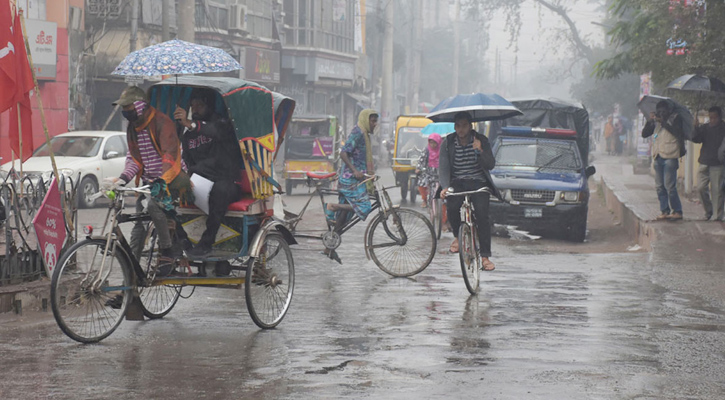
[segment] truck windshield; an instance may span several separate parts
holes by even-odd
[[[538,142],[534,143],[509,143],[500,145],[497,150],[495,158],[497,167],[530,167],[539,170],[551,169],[562,170],[579,170],[581,167],[581,163],[577,148],[574,143],[565,143]]]
[[[421,135],[422,128],[406,127],[401,127],[398,131],[396,146],[396,158],[418,158],[427,146],[427,139]]]

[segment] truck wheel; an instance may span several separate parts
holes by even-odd
[[[570,227],[569,234],[569,241],[576,242],[580,243],[585,241],[586,236],[587,226],[586,222],[584,222]]]
[[[293,187],[294,185],[292,180],[291,179],[287,179],[285,182],[285,187],[286,195],[291,195],[292,193]]]

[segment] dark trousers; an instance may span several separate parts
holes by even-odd
[[[206,229],[202,235],[199,244],[210,247],[214,243],[216,235],[229,205],[239,200],[242,195],[241,189],[237,184],[230,180],[215,181],[209,195],[209,214],[206,223]]]
[[[482,257],[491,257],[491,229],[489,217],[489,201],[490,195],[487,193],[480,193],[470,196],[470,200],[473,205],[474,211],[474,226],[477,230],[479,242],[479,252]],[[446,197],[446,203],[448,220],[451,226],[454,236],[458,238],[461,221],[461,208],[463,204],[465,196],[455,196],[453,197]],[[476,190],[486,185],[485,182],[469,180],[455,180],[451,183],[451,187],[456,192],[463,192]]]

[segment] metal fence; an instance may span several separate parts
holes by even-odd
[[[21,180],[13,170],[0,177],[0,286],[37,280],[46,274],[38,247],[32,221],[41,205],[47,191],[51,179],[44,179],[40,176],[25,176]],[[76,185],[77,180],[70,177],[64,177],[60,182],[60,189],[63,207],[69,210],[70,221],[66,221],[66,229],[69,239],[66,243],[66,247],[75,242],[77,229],[72,224],[77,224]]]

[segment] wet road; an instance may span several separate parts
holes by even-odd
[[[703,302],[693,290],[680,291],[657,284],[658,269],[649,253],[589,254],[560,253],[537,244],[494,238],[496,272],[482,274],[482,292],[469,297],[462,280],[456,255],[437,254],[428,269],[410,279],[391,279],[365,258],[362,242],[363,225],[345,235],[339,252],[344,266],[323,257],[307,243],[294,251],[297,275],[293,305],[278,329],[261,332],[247,315],[243,291],[200,288],[162,320],[139,322],[125,321],[111,337],[96,345],[80,345],[65,337],[47,314],[0,325],[0,358],[4,367],[0,375],[0,399],[59,398],[142,398],[165,399],[188,398],[234,399],[323,398],[419,398],[556,399],[725,399],[725,340],[722,308]],[[295,196],[286,200],[293,210],[300,207],[305,197]],[[440,245],[447,248],[452,236],[446,236]]]

